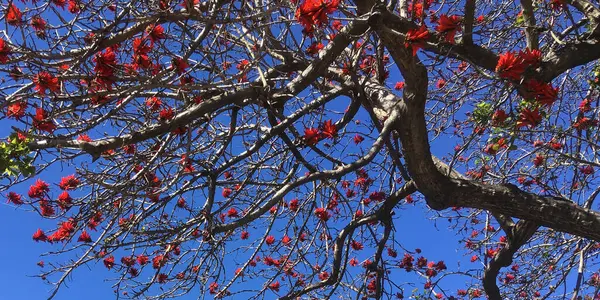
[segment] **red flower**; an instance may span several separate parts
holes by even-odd
[[[136,261],[137,259],[137,263],[143,266],[143,265],[147,264],[149,260],[147,256],[143,254],[142,254],[138,256],[137,255]]]
[[[364,141],[364,139],[361,135],[357,134],[356,134],[353,139],[354,143],[357,145],[362,142]]]
[[[116,54],[110,47],[101,52],[96,54],[93,60],[96,64],[94,70],[97,76],[106,77],[113,76],[115,69],[117,65]]]
[[[79,4],[77,0],[69,0],[68,7],[69,12],[73,13],[74,14],[79,12],[80,10]]]
[[[558,95],[559,88],[553,88],[551,84],[542,82],[533,79],[527,82],[527,87],[529,92],[534,99],[541,104],[550,106],[554,103]]]
[[[540,124],[541,120],[542,122],[542,117],[540,113],[538,108],[531,110],[527,108],[523,108],[520,113],[519,115],[519,119],[517,121],[517,127],[523,127],[527,126],[531,127],[535,127]]]
[[[333,125],[332,122],[332,120],[327,120],[329,121],[324,122],[321,127],[322,135],[323,137],[333,139],[337,136],[337,132],[338,130],[334,123]]]
[[[585,99],[581,101],[579,105],[579,111],[583,113],[588,112],[592,109],[591,104],[591,100],[589,99]]]
[[[162,121],[166,121],[170,120],[174,117],[174,113],[172,108],[168,107],[170,108],[163,108],[159,113],[159,120]]]
[[[32,237],[34,241],[38,242],[42,241],[46,241],[47,239],[47,237],[44,232],[40,229],[38,229],[34,234]]]
[[[426,41],[430,37],[429,32],[425,25],[421,25],[421,27],[417,29],[410,29],[407,34],[405,41],[405,47],[407,48],[412,47],[413,56],[415,56],[418,50],[423,47]]]
[[[12,203],[16,205],[20,205],[24,203],[21,198],[22,197],[21,195],[11,191],[12,192],[9,192],[7,196],[8,200],[7,204],[8,203]]]
[[[274,290],[272,291],[278,292],[280,287],[280,283],[277,281],[274,282],[269,285],[269,289]]]
[[[319,274],[318,276],[321,281],[324,281],[328,279],[329,277],[329,273],[325,271],[324,271],[320,273]]]
[[[48,121],[47,118],[46,113],[43,108],[39,107],[37,108],[36,109],[36,114],[33,118],[33,125],[36,129],[44,131],[51,133],[56,129],[56,125],[51,121]]]
[[[597,126],[598,124],[598,120],[593,120],[587,117],[581,117],[572,125],[573,127],[574,128],[578,130],[586,130],[591,127]]]
[[[167,258],[166,256],[162,255],[158,255],[153,258],[152,263],[154,269],[158,269],[164,266],[166,262]]]
[[[72,199],[69,194],[68,192],[64,191],[58,197],[57,203],[58,205],[61,209],[66,211],[67,210],[72,206]]]
[[[319,142],[320,138],[320,134],[317,128],[308,128],[306,130],[305,128],[304,140],[305,144],[309,145],[315,145]]]
[[[6,19],[7,23],[11,25],[16,26],[20,25],[22,22],[22,14],[20,10],[12,3],[7,7]]]
[[[41,199],[43,200],[40,200],[40,212],[42,216],[47,217],[53,216],[55,212],[54,208],[49,204],[47,200]]]
[[[443,79],[439,79],[436,84],[436,88],[440,89],[444,87],[446,85],[446,81]]]
[[[51,0],[51,2],[55,5],[64,9],[64,7],[66,4],[66,0]]]
[[[526,47],[525,51],[521,50],[518,55],[518,57],[522,59],[523,63],[528,66],[537,67],[540,65],[541,61],[541,51],[537,50],[538,49],[531,50],[527,48]]]
[[[42,34],[44,34],[44,32],[46,29],[47,23],[44,19],[39,16],[35,16],[31,19],[30,23],[38,35],[41,33]]]
[[[78,242],[82,242],[87,243],[93,242],[92,241],[91,237],[87,231],[83,230],[80,235],[78,239]]]
[[[266,244],[270,246],[271,245],[275,242],[275,240],[274,236],[270,235],[266,237],[265,242]]]
[[[290,210],[295,212],[298,211],[299,207],[299,203],[298,199],[293,199],[289,202],[288,207]]]
[[[497,127],[502,126],[507,118],[508,118],[508,116],[504,110],[500,109],[497,109],[492,116],[492,126]]]
[[[513,80],[519,80],[526,67],[521,57],[515,55],[514,52],[507,52],[499,55],[499,59],[495,70],[499,75],[502,78]]]
[[[177,57],[172,59],[172,65],[176,72],[181,75],[181,74],[185,73],[186,68],[190,67],[186,60],[182,60],[184,59]]]
[[[0,39],[0,63],[7,63],[9,59],[9,57],[8,57],[11,53],[10,47],[8,45],[3,39]]]
[[[149,53],[153,47],[147,46],[145,40],[144,40],[140,38],[135,38],[133,42],[133,48],[134,54],[139,55],[145,55]]]
[[[241,234],[241,236],[240,236],[242,240],[245,240],[249,238],[249,232],[245,231],[242,231]]]
[[[146,32],[151,40],[151,44],[153,44],[160,39],[165,39],[166,37],[164,33],[164,28],[159,24],[157,25],[150,25],[146,28]]]
[[[227,213],[227,216],[231,218],[235,218],[239,217],[239,215],[236,209],[232,207],[232,208],[229,209]]]
[[[327,212],[325,208],[316,208],[314,211],[314,213],[320,220],[325,221],[325,222],[329,220],[330,216],[329,212]]]
[[[291,242],[291,238],[289,236],[285,235],[284,236],[282,239],[282,243],[285,245],[287,245]]]
[[[584,165],[586,166],[581,166],[580,169],[581,173],[585,175],[590,175],[594,173],[594,168],[590,165]]]
[[[313,56],[317,54],[318,54],[318,52],[324,48],[324,45],[320,42],[318,43],[314,42],[306,49],[306,53]]]
[[[48,88],[51,92],[59,92],[60,88],[59,78],[55,77],[49,73],[44,71],[37,74],[33,79],[33,82],[37,85],[33,88],[41,95],[44,95]]]
[[[13,118],[18,120],[25,115],[25,111],[27,107],[27,102],[18,102],[8,105],[6,115],[9,118]]]
[[[222,192],[222,196],[226,198],[230,196],[232,193],[232,189],[228,188],[224,188]]]
[[[313,25],[321,27],[327,23],[327,15],[332,13],[337,10],[340,0],[305,0],[298,8],[295,14],[296,17],[300,23],[304,28],[305,32],[309,33],[313,31],[312,30]]]
[[[80,180],[75,177],[75,175],[71,175],[61,178],[61,180],[59,184],[59,188],[63,190],[71,190],[77,188],[77,187],[80,183]]]
[[[110,270],[114,265],[114,260],[115,262],[114,255],[113,257],[112,255],[105,258],[104,258],[103,262],[106,268]]]
[[[450,43],[454,43],[455,35],[457,31],[461,31],[460,25],[462,21],[461,17],[455,15],[449,16],[442,14],[438,21],[438,25],[435,30],[445,36],[446,41]]]
[[[31,185],[29,190],[28,195],[31,198],[42,198],[49,190],[49,185],[45,182],[38,178],[34,185]]]
[[[364,248],[362,244],[363,243],[357,242],[359,241],[352,240],[351,245],[352,249],[359,251],[357,250],[362,250]]]
[[[404,88],[405,83],[402,81],[398,82],[397,82],[394,87],[395,90],[400,90]]]
[[[158,97],[154,96],[146,99],[145,103],[148,108],[152,111],[156,111],[160,109],[160,107],[162,104],[162,102]]]
[[[343,25],[340,20],[334,20],[331,25],[334,30],[339,31],[342,29]]]
[[[540,166],[544,163],[545,157],[541,154],[536,154],[536,156],[533,160],[533,163],[535,167],[539,167]]]

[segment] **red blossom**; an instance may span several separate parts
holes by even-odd
[[[78,0],[69,0],[68,5],[68,11],[74,14],[78,13],[80,10],[80,4]]]
[[[316,208],[314,211],[315,216],[321,220],[325,222],[329,220],[330,216],[329,212],[324,208]]]
[[[299,22],[304,28],[304,32],[308,33],[312,32],[314,25],[321,27],[325,25],[328,19],[327,15],[332,13],[336,11],[341,0],[304,0],[297,10],[295,15]]]
[[[29,190],[28,195],[31,198],[42,198],[48,191],[49,193],[49,185],[41,179],[37,179],[35,183],[34,184],[30,186]]]
[[[542,119],[542,117],[538,108],[532,110],[528,108],[523,108],[519,114],[519,118],[517,121],[517,127],[535,127],[541,123]]]
[[[315,145],[319,142],[320,138],[320,134],[317,128],[308,128],[304,130],[304,143],[307,145]]]
[[[321,128],[321,133],[322,137],[327,138],[334,139],[337,135],[338,128],[332,123],[332,120],[329,120],[325,122],[320,126]]]
[[[114,256],[111,255],[105,258],[104,258],[103,262],[106,268],[109,270],[114,266],[114,260],[115,262]]]
[[[176,71],[180,75],[184,73],[189,66],[188,62],[182,58],[178,57],[176,57],[172,59],[172,66]]]
[[[438,25],[435,30],[444,36],[445,36],[445,40],[450,43],[454,43],[455,35],[457,31],[461,31],[460,25],[462,21],[461,17],[455,15],[449,16],[442,14],[438,21]]]
[[[276,281],[274,282],[269,285],[269,289],[274,290],[272,291],[278,292],[280,287],[280,285],[279,281]]]
[[[428,29],[425,25],[421,25],[418,29],[410,29],[407,33],[405,41],[405,47],[407,48],[411,47],[413,56],[415,56],[418,50],[424,46],[426,41],[430,37]]]
[[[146,99],[145,103],[148,108],[152,111],[158,111],[160,108],[162,104],[162,100],[155,96],[154,96]]]
[[[42,71],[33,78],[33,82],[35,83],[34,91],[35,90],[41,95],[45,94],[46,90],[50,90],[52,92],[59,92],[60,88],[60,83],[58,78],[45,71]]]
[[[69,209],[72,205],[72,199],[68,192],[67,191],[63,191],[58,197],[57,203],[60,208],[65,211]]]
[[[541,51],[537,50],[538,49],[531,50],[527,47],[524,51],[522,50],[519,52],[518,57],[522,60],[524,64],[528,66],[537,67],[540,65],[541,61],[541,55],[542,55]]]
[[[7,23],[14,26],[18,26],[22,24],[22,14],[20,10],[13,4],[15,3],[12,3],[8,6],[6,14],[6,19]]]
[[[321,42],[317,43],[313,43],[306,49],[306,53],[312,56],[317,55],[319,51],[323,49],[324,47],[324,46]]]
[[[164,28],[162,25],[158,24],[159,25],[150,25],[146,28],[146,32],[151,41],[151,44],[153,44],[157,41],[161,39],[165,39],[166,37],[165,33],[164,32]]]
[[[513,52],[507,52],[499,55],[499,59],[497,63],[495,71],[498,73],[501,78],[513,80],[519,80],[521,76],[525,70],[526,66],[522,58],[518,56]]]
[[[9,61],[9,57],[8,57],[12,52],[8,44],[2,39],[0,39],[0,63],[6,63]]]
[[[87,231],[83,230],[78,238],[78,242],[91,243],[92,241],[91,237]]]
[[[265,243],[268,245],[272,245],[275,241],[275,237],[271,235],[267,236],[265,239]]]
[[[405,83],[403,81],[399,81],[398,83],[397,81],[394,87],[395,90],[400,90],[404,88]]]
[[[38,229],[33,235],[32,237],[34,241],[38,242],[42,241],[46,241],[47,239],[47,237],[44,232],[40,229]]]
[[[80,183],[80,180],[75,177],[75,175],[71,175],[61,178],[61,180],[59,184],[59,188],[63,190],[71,190],[77,188],[77,187]]]

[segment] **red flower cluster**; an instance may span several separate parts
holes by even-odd
[[[540,82],[534,79],[527,82],[527,88],[531,98],[535,99],[539,104],[544,105],[551,106],[555,102],[558,95],[559,89],[552,87],[552,85],[548,83]]]
[[[8,6],[5,19],[7,23],[14,26],[18,26],[22,24],[22,12],[13,4],[15,3],[12,3]]]
[[[94,68],[94,73],[95,71],[97,77],[96,82],[108,89],[112,88],[113,81],[112,77],[117,66],[116,54],[113,49],[109,47],[103,51],[96,54],[93,60],[96,64]]]
[[[501,78],[512,80],[519,80],[524,72],[529,67],[537,67],[541,62],[541,52],[538,50],[532,50],[526,49],[525,51],[521,51],[516,56],[514,52],[507,52],[499,55],[499,59],[496,66],[496,71]]]
[[[450,43],[454,43],[455,35],[457,31],[462,31],[460,26],[462,22],[462,18],[455,15],[449,16],[442,14],[438,21],[438,25],[435,30],[444,36],[445,36],[445,40]]]
[[[27,107],[27,102],[25,102],[19,101],[21,102],[16,102],[11,104],[7,106],[7,110],[6,115],[9,118],[13,118],[18,120],[25,115],[25,111]]]
[[[337,135],[338,130],[337,125],[333,124],[332,120],[328,120],[319,126],[319,129],[313,128],[309,128],[305,129],[304,140],[305,144],[310,145],[316,145],[321,139],[326,138],[334,139]]]
[[[70,237],[71,235],[75,230],[75,225],[72,220],[69,220],[69,221],[61,223],[61,226],[52,234],[47,238],[48,242],[53,242],[64,241]]]
[[[71,175],[61,178],[61,180],[59,184],[59,188],[63,190],[71,190],[77,188],[77,187],[80,183],[80,180],[75,177],[75,175]]]
[[[315,25],[319,27],[323,26],[327,23],[328,19],[327,15],[332,13],[336,11],[339,4],[341,0],[305,0],[298,8],[295,14],[296,17],[300,23],[304,28],[303,32],[307,34],[311,34],[314,30],[313,26]]]
[[[2,39],[0,39],[0,63],[7,63],[9,59],[9,57],[8,57],[11,53],[11,51],[9,47],[6,42]]]
[[[135,38],[133,42],[133,53],[134,51],[133,60],[133,69],[137,71],[140,67],[145,69],[151,67],[152,63],[150,59],[148,53],[153,49],[149,46],[147,46],[145,40],[140,38]]]
[[[50,120],[47,120],[47,116],[45,111],[43,108],[39,107],[37,108],[36,109],[36,114],[33,118],[33,125],[36,129],[44,131],[51,133],[56,129],[56,125]]]
[[[49,186],[47,183],[40,179],[38,179],[34,184],[30,186],[28,193],[29,198],[34,198],[39,199],[43,198],[49,190]]]
[[[517,127],[524,127],[528,126],[531,127],[535,127],[541,123],[542,119],[542,117],[540,113],[539,108],[536,108],[532,110],[528,108],[523,108],[520,113],[519,115],[519,119],[517,121]]]
[[[325,222],[329,220],[330,216],[330,213],[324,208],[316,208],[314,211],[315,216],[321,220]]]
[[[415,56],[418,50],[423,47],[425,43],[430,36],[427,28],[425,25],[421,25],[421,27],[417,29],[410,29],[407,33],[405,40],[405,47],[408,48],[410,47],[412,50],[413,56]]]
[[[162,25],[158,24],[159,25],[149,25],[145,30],[151,42],[151,46],[157,41],[161,39],[165,39],[166,37],[165,33],[164,32],[164,28]]]
[[[33,81],[35,84],[34,90],[36,90],[40,95],[44,95],[47,89],[53,92],[59,92],[60,88],[60,83],[58,78],[54,76],[47,72],[44,71],[37,74],[33,79]]]

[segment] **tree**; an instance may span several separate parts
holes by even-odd
[[[106,268],[117,274],[115,289],[120,297],[173,297],[191,292],[246,298],[256,295],[294,299],[301,296],[370,298],[409,297],[517,299],[599,297],[600,279],[595,259],[600,251],[600,215],[594,202],[598,194],[598,107],[600,100],[600,7],[588,0],[456,2],[347,0],[254,1],[121,1],[3,1],[4,28],[0,45],[3,123],[13,132],[1,142],[0,166],[5,173],[1,187],[11,205],[31,210],[57,225],[32,232],[34,241],[53,243],[54,262],[39,275],[53,285],[52,298],[74,270],[86,265]],[[452,263],[404,247],[401,237],[407,210],[447,223],[462,244]],[[465,283],[461,288],[445,283],[452,276]],[[465,257],[481,267],[456,266]]]

